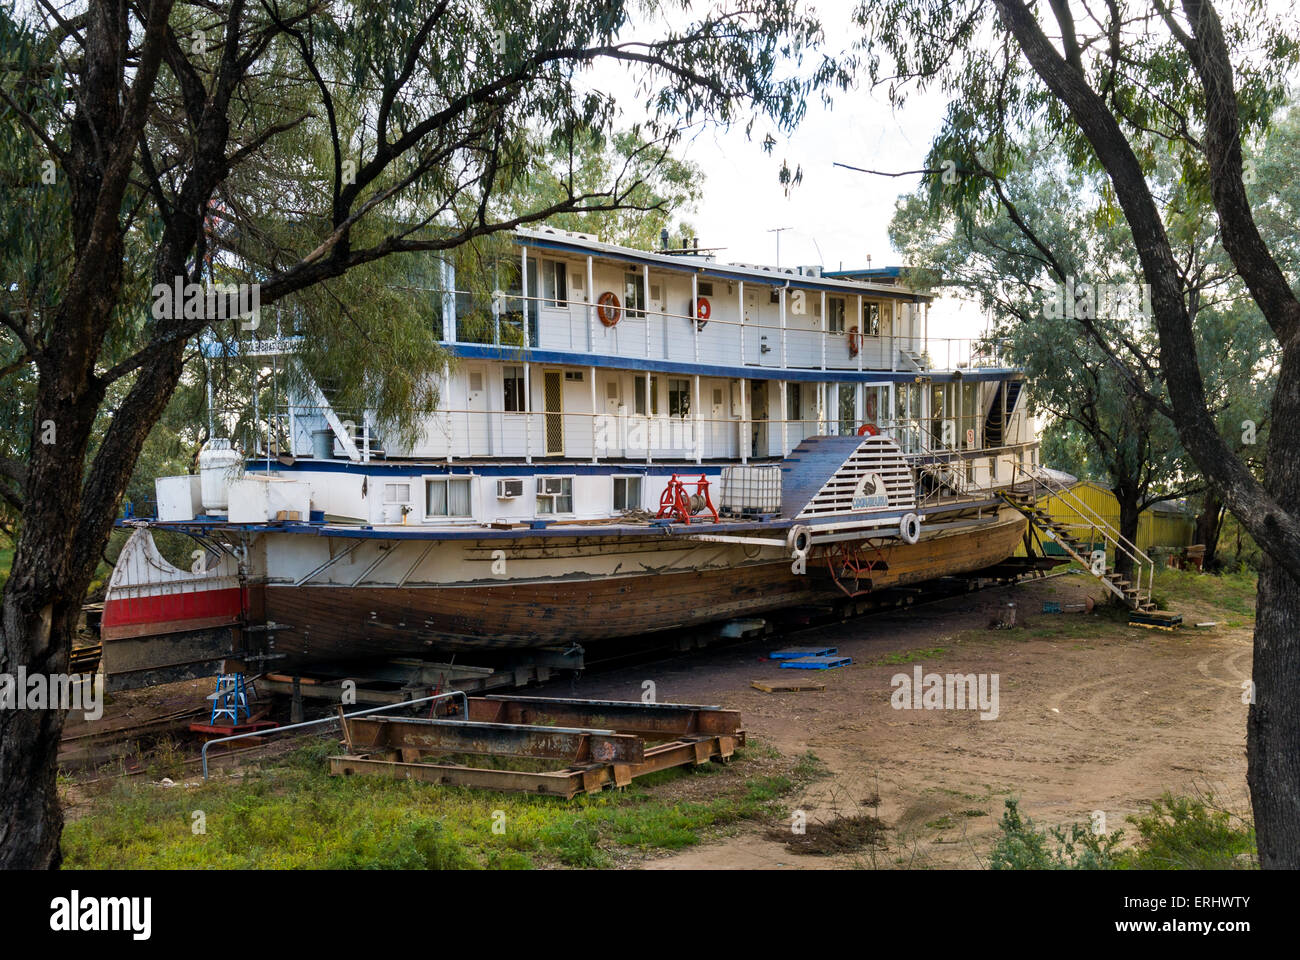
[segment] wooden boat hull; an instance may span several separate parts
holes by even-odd
[[[846,598],[829,573],[819,548],[809,557],[807,574],[794,574],[789,557],[754,559],[711,569],[489,582],[396,586],[267,585],[263,592],[266,618],[289,627],[276,632],[275,651],[294,660],[316,661],[419,654],[435,649],[506,649],[596,642],[703,624]],[[1025,520],[1017,514],[1003,515],[992,522],[933,533],[912,546],[895,539],[871,554],[881,562],[871,576],[871,589],[906,585],[982,569],[1011,556],[1024,533]]]

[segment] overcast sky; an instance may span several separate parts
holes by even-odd
[[[788,228],[780,233],[780,263],[786,266],[820,264],[829,269],[866,267],[896,265],[901,262],[888,240],[888,225],[899,195],[916,189],[920,176],[885,178],[833,167],[835,161],[872,169],[898,171],[919,169],[942,119],[947,101],[940,95],[911,93],[906,108],[895,113],[883,91],[874,93],[864,81],[857,90],[837,94],[829,108],[817,97],[809,102],[806,117],[791,137],[781,136],[770,154],[760,145],[772,126],[758,123],[749,139],[741,125],[727,131],[714,127],[693,131],[680,153],[703,169],[703,200],[689,218],[703,247],[720,247],[719,260],[772,264],[777,262],[777,228]],[[931,313],[930,336],[972,337],[981,334],[985,322],[979,309],[944,300]],[[814,5],[830,41],[827,52],[848,48],[862,32],[850,22],[855,0],[819,0]],[[614,91],[625,105],[636,101],[628,75],[621,67],[609,65],[586,75],[593,86]],[[783,160],[802,169],[803,179],[788,195],[777,178]]]

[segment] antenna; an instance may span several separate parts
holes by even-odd
[[[780,233],[790,229],[789,227],[770,228],[765,232],[771,232],[776,234],[776,267],[780,268]]]

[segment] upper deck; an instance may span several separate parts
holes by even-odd
[[[837,380],[905,380],[917,374],[981,368],[1006,369],[995,342],[984,340],[928,340],[929,297],[900,283],[895,270],[825,272],[819,267],[775,267],[721,262],[697,247],[646,251],[605,243],[589,235],[545,228],[517,230],[514,236],[519,264],[511,264],[514,283],[488,300],[458,291],[453,268],[445,267],[440,307],[441,339],[458,357],[500,359],[504,348],[526,347],[535,362],[741,377],[817,381],[823,371],[835,372]],[[894,376],[854,376],[887,373]]]

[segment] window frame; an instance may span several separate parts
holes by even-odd
[[[537,517],[576,516],[574,492],[575,475],[535,474],[535,513]],[[567,484],[567,493],[559,493],[553,494],[544,492],[543,485],[546,480],[558,480]],[[569,510],[554,509],[556,505],[556,499],[565,498],[569,501]],[[542,510],[542,504],[544,500],[549,500],[553,509],[549,510]]]
[[[543,258],[543,267],[541,271],[542,288],[541,293],[543,305],[549,308],[567,309],[570,303],[568,293],[568,265],[563,261]]]
[[[844,335],[847,328],[847,297],[827,296],[827,333],[835,335]]]
[[[421,507],[424,522],[467,520],[474,520],[474,475],[459,475],[433,474],[421,476],[423,492]],[[446,501],[448,514],[429,514],[429,485],[433,482],[438,482],[447,486]],[[466,483],[468,490],[468,514],[454,514],[450,512],[451,505],[450,486],[451,482]]]
[[[616,474],[611,476],[611,513],[618,515],[624,515],[641,508],[644,501],[645,477],[639,474]],[[635,506],[628,505],[628,481],[635,481],[637,485],[637,502]],[[625,505],[621,508],[617,505],[619,480],[624,482],[624,497]]]
[[[502,368],[502,409],[504,413],[530,413],[523,365],[506,364]],[[517,382],[517,398],[514,402],[522,408],[511,407],[510,388],[509,384],[513,381]],[[512,370],[519,370],[518,376],[512,376],[508,373]]]

